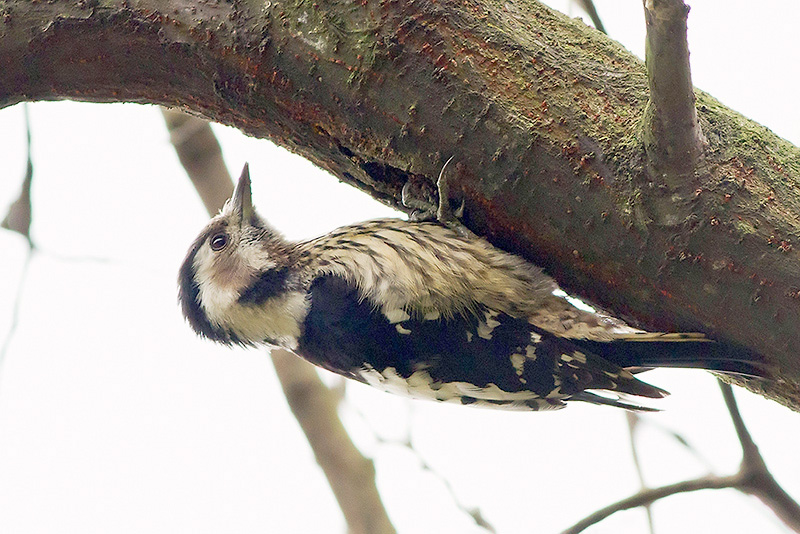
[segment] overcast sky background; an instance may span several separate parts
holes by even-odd
[[[0,528],[4,533],[345,532],[344,521],[299,429],[289,412],[264,351],[221,348],[196,338],[182,319],[176,301],[176,273],[187,248],[208,217],[177,160],[157,107],[66,103],[31,104],[34,168],[34,239],[39,249],[24,274],[26,244],[19,236],[0,230],[0,347],[11,327],[15,296],[22,283],[18,323],[0,371]],[[423,460],[448,481],[465,507],[478,507],[500,533],[557,532],[589,513],[638,489],[623,411],[578,404],[554,413],[508,413],[404,400],[350,382],[341,413],[361,451],[376,460],[378,483],[392,520],[401,533],[483,533],[457,506],[440,479],[422,467]],[[793,142],[800,145],[800,111],[797,104],[798,3],[790,0],[707,2],[691,2],[690,42],[694,84]],[[395,213],[268,141],[246,138],[231,128],[216,127],[232,175],[250,161],[256,208],[291,239],[312,237],[348,223]],[[654,487],[713,471],[723,475],[735,471],[741,455],[714,378],[703,371],[658,371],[647,373],[646,380],[674,393],[658,405],[666,411],[648,416],[639,440],[646,481]],[[673,497],[654,506],[658,534],[701,531],[780,533],[786,529],[756,500],[728,490]],[[795,498],[800,498],[800,415],[737,388],[743,415],[775,476]],[[0,112],[0,212],[16,197],[25,166],[23,111],[18,105]],[[642,57],[644,25],[640,0],[602,0],[595,2],[611,36]],[[594,528],[591,533],[644,532],[644,513],[638,510],[618,514]],[[695,446],[698,456],[683,449],[661,428],[677,430]],[[404,441],[409,435],[417,452],[384,441]],[[550,4],[567,11],[566,2],[553,0]]]

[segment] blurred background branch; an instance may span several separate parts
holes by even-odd
[[[19,311],[32,257],[36,249],[30,233],[33,213],[31,192],[34,173],[31,146],[31,130],[28,104],[23,104],[24,114],[26,145],[26,168],[19,194],[15,201],[10,205],[5,216],[0,224],[0,228],[7,229],[20,235],[26,240],[28,247],[16,293],[13,298],[13,306],[10,326],[0,345],[0,376],[2,372],[2,365],[5,361],[8,349],[13,339],[19,319]]]
[[[573,0],[590,18],[594,27],[599,31],[603,33],[607,33],[607,32],[598,13],[595,5],[593,0]]]

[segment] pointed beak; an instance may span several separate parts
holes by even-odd
[[[245,163],[233,195],[233,209],[240,214],[242,223],[250,220],[254,212],[252,201],[251,184],[249,173],[249,165]]]

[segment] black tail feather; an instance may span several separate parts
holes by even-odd
[[[757,377],[768,377],[768,366],[761,356],[743,348],[706,339],[678,339],[666,341],[658,337],[637,336],[608,342],[580,340],[577,344],[612,363],[624,368],[650,368],[661,367],[696,368],[725,373]]]
[[[661,411],[660,409],[636,404],[631,404],[620,399],[610,398],[587,391],[583,391],[573,396],[568,400],[576,400],[599,405],[606,405],[638,412],[656,412]],[[662,397],[668,395],[665,391]]]

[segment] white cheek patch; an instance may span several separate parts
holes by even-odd
[[[300,325],[308,312],[310,305],[306,294],[298,291],[288,293],[270,299],[258,305],[247,305],[239,302],[241,291],[250,283],[253,273],[258,271],[248,268],[247,263],[254,261],[262,261],[254,247],[245,247],[245,251],[237,250],[236,257],[226,257],[213,253],[207,244],[202,244],[194,259],[195,278],[198,284],[198,301],[212,324],[233,334],[241,340],[256,343],[268,343],[295,350],[300,333]],[[243,261],[238,252],[242,252],[250,258]]]
[[[207,244],[203,244],[199,249],[194,259],[193,265],[195,272],[195,280],[197,281],[199,290],[198,297],[199,302],[211,322],[221,326],[217,316],[219,311],[227,309],[237,301],[239,293],[234,280],[224,280],[229,283],[221,283],[220,277],[214,255]]]
[[[277,265],[267,250],[258,244],[258,242],[244,241],[239,243],[236,253],[237,257],[237,261],[241,262],[246,268],[252,272],[263,272],[272,269]]]
[[[223,324],[240,338],[252,341],[275,345],[291,350],[296,350],[301,333],[300,326],[308,312],[310,303],[306,294],[299,292],[291,292],[279,298],[273,298],[260,305],[238,305],[230,308],[228,312],[222,318]]]

